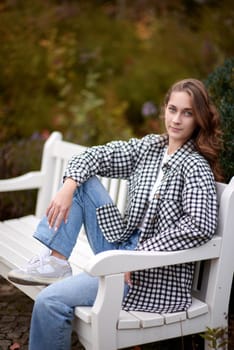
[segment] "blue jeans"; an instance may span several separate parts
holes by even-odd
[[[98,278],[92,277],[84,273],[78,275],[66,278],[49,286],[41,291],[38,295],[34,304],[31,322],[29,344],[29,350],[69,350],[71,346],[71,341],[72,321],[74,317],[74,308],[77,306],[92,306],[96,298],[98,286]],[[135,230],[127,242],[119,243],[111,243],[106,240],[101,231],[97,221],[96,212],[96,208],[112,202],[108,193],[100,182],[96,177],[92,177],[77,189],[74,194],[72,205],[67,223],[62,223],[61,227],[55,232],[53,228],[49,228],[46,216],[41,220],[34,235],[39,240],[45,245],[51,249],[59,252],[68,258],[69,257],[76,242],[78,234],[83,223],[84,224],[89,243],[94,253],[96,254],[103,251],[115,249],[125,249],[133,250],[137,245],[139,234],[139,230]],[[129,286],[125,283],[124,293],[123,297],[127,294]]]

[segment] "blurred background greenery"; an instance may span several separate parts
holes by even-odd
[[[85,1],[71,0],[1,0],[0,5],[0,178],[12,177],[39,168],[41,152],[44,141],[53,130],[61,130],[65,139],[85,145],[99,144],[114,139],[127,139],[133,136],[141,136],[150,132],[160,133],[164,130],[159,115],[163,97],[169,86],[176,80],[188,77],[194,77],[202,80],[206,83],[221,114],[224,136],[224,149],[221,160],[224,169],[225,181],[229,181],[234,172],[234,143],[233,139],[234,121],[233,65],[234,61],[234,12],[231,0],[150,0],[117,0],[113,1],[89,0]],[[19,211],[19,205],[9,202],[0,198],[1,217],[7,217]],[[31,209],[30,196],[26,201]],[[21,205],[21,210],[25,210],[25,206]]]
[[[234,10],[233,0],[118,0],[112,1],[90,0],[0,0],[0,179],[19,175],[31,170],[37,170],[40,165],[41,151],[45,140],[52,131],[57,130],[62,132],[66,140],[89,146],[102,143],[115,139],[127,139],[133,136],[139,137],[152,132],[159,133],[163,131],[163,126],[159,117],[161,103],[166,91],[174,81],[188,77],[193,77],[204,81],[221,113],[224,143],[224,148],[221,157],[226,183],[234,174]],[[28,193],[22,192],[0,195],[0,220],[32,213],[34,209],[36,194],[33,190]]]
[[[163,131],[163,126],[159,117],[162,100],[169,86],[176,80],[188,77],[195,77],[205,82],[221,112],[225,146],[222,158],[226,182],[234,173],[233,131],[234,127],[234,74],[233,70],[234,56],[234,12],[231,0],[138,0],[134,1],[120,0],[111,1],[91,0],[84,1],[72,0],[1,0],[0,6],[0,179],[16,176],[30,170],[39,169],[41,152],[44,141],[53,130],[61,130],[66,140],[86,145],[100,144],[114,139],[127,139],[133,136],[141,136],[150,132],[159,133]],[[22,211],[31,211],[33,200],[17,193],[18,203],[15,203],[13,192],[12,199],[0,197],[0,214],[2,218],[18,215],[22,215]]]

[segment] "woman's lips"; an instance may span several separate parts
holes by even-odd
[[[182,129],[170,126],[171,131],[176,132],[180,132]]]

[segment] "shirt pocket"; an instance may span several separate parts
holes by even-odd
[[[105,238],[110,242],[122,241],[123,240],[124,230],[125,227],[123,218],[121,214],[116,205],[112,204],[106,204],[106,205],[99,207],[96,209],[97,219],[100,227],[102,231]]]

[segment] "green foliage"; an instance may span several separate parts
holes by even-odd
[[[66,139],[86,145],[101,144],[113,139],[127,139],[132,136],[141,136],[149,132],[162,132],[162,126],[158,115],[163,97],[167,89],[175,80],[191,76],[202,79],[212,72],[216,66],[222,66],[224,59],[233,55],[233,38],[234,30],[232,25],[233,11],[230,0],[218,1],[204,1],[201,5],[197,1],[167,0],[160,2],[154,1],[134,2],[94,1],[19,0],[15,1],[3,0],[0,5],[0,153],[0,178],[15,176],[39,167],[41,154],[30,138],[36,131],[40,133],[60,130]],[[209,77],[208,82],[217,105],[220,105],[224,126],[225,148],[223,159],[226,177],[233,175],[233,102],[231,92],[233,81],[229,66],[215,73],[215,79]],[[148,102],[156,106],[154,116],[145,116],[142,112],[142,106]],[[18,209],[25,208],[25,212],[32,211],[29,199],[21,200],[18,192]],[[8,205],[7,213],[16,206],[14,202]],[[33,163],[29,160],[38,157]],[[2,213],[7,212],[1,206]],[[7,198],[0,204],[7,203]]]
[[[38,170],[41,156],[44,139],[39,135],[33,135],[33,137],[29,139],[24,139],[17,141],[5,143],[3,147],[1,147],[0,152],[0,177],[1,179],[13,177],[24,174],[28,171]]]
[[[234,57],[225,61],[223,65],[217,68],[208,78],[205,83],[210,92],[213,99],[220,112],[222,125],[223,133],[224,148],[221,157],[221,164],[224,171],[226,181],[228,182],[234,174]]]
[[[2,0],[0,7],[0,86],[1,90],[0,105],[0,144],[11,139],[29,137],[33,132],[47,129],[51,131],[55,129],[61,130],[67,138],[90,145],[116,138],[127,138],[133,135],[141,135],[148,132],[161,132],[160,122],[152,124],[147,122],[141,112],[142,106],[146,101],[152,101],[156,106],[160,105],[165,91],[175,80],[190,76],[201,78],[212,72],[215,67],[223,63],[224,59],[233,54],[233,27],[230,23],[232,16],[232,7],[229,0],[214,2],[211,7],[207,1],[201,4],[179,0],[172,2],[168,0],[163,2],[149,1],[144,2],[144,6],[137,2],[132,3],[111,1],[79,1]],[[95,77],[93,87],[87,86],[90,77]],[[103,121],[107,127],[103,129]]]
[[[44,140],[36,134],[34,139],[28,139],[7,143],[2,146],[0,150],[0,178],[2,179],[15,177],[23,174],[29,171],[38,170],[40,166],[41,156]],[[35,202],[37,193],[34,189],[30,191],[18,191],[14,192],[0,193],[0,220],[4,220],[10,218],[18,217],[34,213],[35,209]]]
[[[207,327],[206,331],[203,335],[202,333],[201,335],[204,339],[208,341],[208,345],[210,349],[215,350],[222,349],[226,349],[226,345],[228,344],[228,332],[227,328],[220,328],[222,327],[215,328],[211,328]]]

